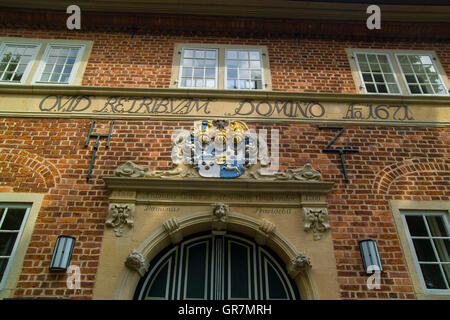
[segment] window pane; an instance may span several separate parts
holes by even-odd
[[[52,74],[50,80],[52,82],[58,82],[59,80],[60,75],[58,74]]]
[[[260,68],[261,66],[259,59],[258,61],[250,61],[250,68]]]
[[[375,82],[384,82],[384,79],[382,75],[377,73],[373,75]]]
[[[250,290],[248,284],[249,284],[250,272],[249,274],[250,265],[248,248],[239,244],[230,241],[230,262],[229,266],[230,270],[231,281],[230,288],[231,292],[230,297],[233,298],[250,298]]]
[[[237,78],[237,69],[227,69],[227,77],[231,79],[233,79]]]
[[[8,259],[6,258],[0,258],[0,281],[2,280],[4,273],[8,263]]]
[[[433,90],[431,86],[429,85],[422,85],[421,88],[423,93],[426,94],[433,94]]]
[[[215,50],[208,50],[210,51],[206,51],[206,56],[204,56],[208,59],[214,59],[216,58],[216,54]]]
[[[155,279],[151,285],[151,286],[148,291],[148,297],[166,298],[166,293],[168,282],[169,268],[169,264],[170,263],[166,262],[163,267],[161,267],[158,271],[156,279]]]
[[[249,58],[249,53],[246,51],[239,51],[238,54],[238,58],[241,60],[248,60]]]
[[[426,217],[427,222],[431,232],[432,236],[445,237],[449,236],[449,234],[445,227],[444,223],[443,218],[442,216],[431,216],[431,215]]]
[[[440,79],[437,71],[430,56],[426,55],[399,55],[398,59],[400,62],[400,67],[408,84],[414,84],[418,83],[422,86],[409,85],[411,93],[416,94],[446,94],[445,90],[436,90],[432,85],[436,84],[443,85]]]
[[[412,94],[420,94],[421,92],[421,91],[418,85],[410,85],[409,87]]]
[[[398,93],[400,92],[398,86],[395,84],[389,84],[388,86],[390,93]]]
[[[27,209],[8,208],[5,218],[2,225],[0,229],[3,230],[20,230],[21,225]]]
[[[271,264],[267,263],[267,270],[268,290],[269,288],[268,297],[271,299],[287,299],[288,297],[282,281],[280,277]]]
[[[186,49],[188,50],[184,50],[184,57],[187,58],[193,58],[194,56],[194,50],[192,50]]]
[[[16,238],[18,233],[16,232],[1,232],[0,235],[0,256],[9,256],[11,253],[15,243]]]
[[[386,85],[382,84],[377,84],[377,89],[379,93],[386,93],[388,92],[387,89]]]
[[[424,261],[422,262],[428,261],[437,261],[437,260],[433,251],[433,249],[431,243],[429,239],[413,239],[413,242],[417,256],[419,261]]]
[[[193,76],[196,77],[204,77],[204,69],[202,68],[194,68],[194,71]]]
[[[227,88],[230,89],[236,89],[238,88],[237,84],[237,80],[227,80]]]
[[[360,70],[363,72],[370,72],[369,65],[365,63],[360,63],[359,66],[360,66]]]
[[[48,73],[43,73],[40,80],[41,81],[45,82],[48,81],[50,74]]]
[[[182,77],[191,77],[192,75],[192,70],[194,69],[190,68],[183,68],[182,71]]]
[[[216,60],[204,60],[205,62],[205,67],[207,67],[214,68],[216,65]]]
[[[363,73],[363,77],[364,81],[371,82],[373,82],[373,79],[371,74],[369,73]]]
[[[210,78],[214,78],[215,76],[215,69],[209,68],[207,69],[205,69],[205,77]]]
[[[371,84],[367,84],[366,87],[367,92],[372,93],[377,93],[375,85]]]
[[[447,286],[448,284],[450,288],[450,264],[444,264],[443,267],[446,280],[447,282]]]
[[[239,61],[239,68],[249,68],[249,62],[247,61]]]
[[[444,281],[443,276],[439,267],[437,264],[421,264],[420,266],[422,271],[423,277],[427,288],[432,289],[446,289],[446,286]]]
[[[446,94],[447,92],[444,86],[442,85],[433,85],[434,90],[436,94]]]
[[[250,60],[260,60],[260,53],[257,51],[251,51],[250,54]]]
[[[244,79],[246,79],[250,78],[250,74],[249,70],[245,69],[241,69],[239,72],[239,78]]]
[[[192,246],[187,249],[186,274],[185,278],[186,292],[186,298],[204,299],[206,294],[205,292],[207,264],[207,248],[208,248],[206,243],[201,243]]]
[[[194,63],[194,60],[192,59],[183,59],[182,65],[184,66],[182,67],[192,67]]]
[[[236,59],[238,58],[237,53],[237,51],[231,50],[227,50],[226,55],[226,59]]]
[[[204,60],[193,60],[195,61],[194,64],[195,67],[204,67]]]
[[[228,68],[237,68],[238,66],[238,61],[236,60],[227,60],[227,63],[226,64]]]
[[[428,236],[428,233],[422,216],[418,215],[408,215],[405,217],[406,219],[409,231],[412,237],[413,236]]]
[[[213,79],[206,79],[206,87],[209,88],[215,88],[215,80]]]
[[[436,250],[437,251],[439,256],[439,260],[442,262],[450,262],[450,240],[448,239],[433,239],[434,242]]]
[[[204,58],[205,56],[205,52],[202,50],[196,50],[194,56],[196,58]]]

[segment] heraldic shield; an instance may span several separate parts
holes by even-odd
[[[194,127],[194,131],[186,138],[184,152],[185,163],[189,163],[194,167],[198,169],[199,174],[204,177],[231,178],[235,178],[241,176],[246,169],[256,163],[258,148],[257,143],[258,139],[255,132],[250,130],[244,123],[239,121],[217,120],[205,120],[195,122]]]

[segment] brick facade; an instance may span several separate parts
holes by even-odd
[[[101,141],[91,180],[85,182],[94,140],[87,149],[84,145],[90,123],[90,119],[54,119],[0,118],[0,191],[46,193],[13,297],[68,297],[76,299],[92,299],[109,196],[101,177],[113,175],[118,164],[129,160],[153,170],[170,169],[171,134],[175,129],[192,127],[193,121],[161,121],[115,120],[109,149],[105,149],[105,141]],[[300,167],[309,162],[321,172],[324,180],[336,182],[328,198],[331,232],[334,245],[341,299],[372,298],[416,299],[414,291],[399,241],[388,200],[448,200],[450,196],[450,128],[348,126],[336,146],[343,145],[348,140],[352,147],[358,147],[360,152],[345,156],[350,183],[344,183],[338,155],[322,153],[322,149],[337,134],[332,130],[319,130],[316,125],[246,122],[251,128],[280,129],[280,170]],[[233,36],[139,33],[135,34],[105,31],[69,31],[24,28],[1,28],[0,36],[17,37],[94,40],[93,47],[82,82],[83,86],[168,88],[170,84],[175,43],[205,43],[265,45],[268,49],[273,91],[357,93],[345,49],[351,48],[404,49],[434,50],[447,74],[450,74],[450,44],[446,42],[391,40],[364,41],[336,40],[307,37]],[[66,289],[66,274],[47,273],[56,237],[65,232],[78,237],[72,261],[82,269],[81,290]],[[381,290],[368,290],[365,285],[367,278],[363,273],[358,241],[369,237],[377,240],[385,272],[382,276]],[[109,121],[98,121],[94,131],[98,132],[108,127]]]

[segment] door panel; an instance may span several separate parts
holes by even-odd
[[[234,234],[209,234],[191,238],[167,249],[153,260],[147,273],[138,284],[135,294],[135,299],[208,299],[212,300],[235,299],[300,299],[298,291],[292,280],[288,277],[281,261],[272,254],[269,250],[258,245],[253,241]]]

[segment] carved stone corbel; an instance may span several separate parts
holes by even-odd
[[[178,243],[183,239],[183,235],[179,227],[178,221],[177,221],[176,217],[172,217],[163,223],[163,227],[164,229],[168,234],[171,240],[172,244],[174,244]]]
[[[212,212],[213,216],[212,229],[215,230],[222,230],[226,228],[227,220],[227,216],[229,212],[229,206],[223,203],[215,203],[213,204],[212,205]]]
[[[321,239],[323,233],[330,229],[328,217],[328,212],[326,208],[303,208],[304,212],[305,221],[304,226],[304,231],[313,231],[313,237],[315,241]]]
[[[123,234],[124,224],[131,228],[133,226],[134,220],[133,222],[134,217],[135,205],[133,204],[109,204],[108,216],[106,221],[106,225],[114,228],[115,235],[120,238]]]
[[[129,268],[137,272],[142,276],[146,275],[145,274],[148,270],[149,263],[146,257],[145,257],[139,252],[133,249],[132,251],[127,258],[125,262],[125,265]]]
[[[268,239],[275,230],[275,225],[265,219],[262,219],[261,223],[260,223],[258,231],[255,236],[255,241],[260,245],[265,245]]]
[[[311,263],[310,259],[307,255],[303,253],[299,253],[296,257],[291,260],[287,267],[288,274],[294,279],[302,272],[308,270],[306,269],[311,268]]]

